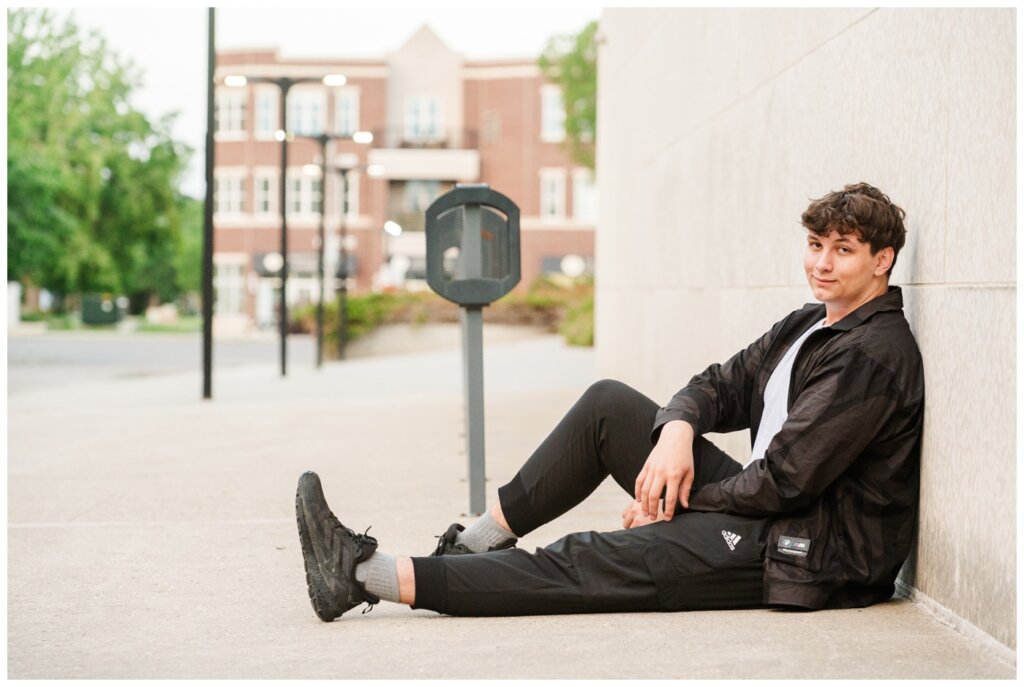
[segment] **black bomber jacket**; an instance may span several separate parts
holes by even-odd
[[[742,472],[723,481],[706,485],[690,496],[689,509],[771,518],[764,568],[765,603],[810,608],[865,606],[891,597],[898,572],[909,553],[915,527],[919,477],[920,440],[924,407],[924,379],[921,355],[903,312],[902,291],[892,286],[887,293],[865,304],[841,320],[808,336],[795,359],[788,397],[788,417],[760,460],[752,461]],[[766,334],[722,364],[714,364],[690,380],[658,413],[651,439],[656,442],[663,424],[673,420],[689,421],[697,435],[750,428],[753,446],[764,406],[764,392],[770,375],[794,340],[826,315],[823,304],[810,304],[779,321]]]

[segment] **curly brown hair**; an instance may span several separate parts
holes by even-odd
[[[814,199],[801,217],[802,224],[808,231],[825,238],[833,229],[843,236],[857,232],[859,240],[870,244],[872,255],[887,247],[892,247],[894,251],[893,261],[887,274],[891,275],[898,253],[905,244],[906,230],[904,224],[905,211],[891,202],[888,196],[878,189],[864,182],[846,185],[841,191],[833,191],[818,199]]]

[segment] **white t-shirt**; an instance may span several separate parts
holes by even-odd
[[[813,325],[792,344],[772,373],[765,390],[764,399],[764,409],[752,453],[752,460],[762,459],[771,441],[781,428],[788,416],[788,394],[794,361],[803,343],[814,331],[824,328],[825,318]]]

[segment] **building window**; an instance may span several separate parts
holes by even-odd
[[[354,88],[345,88],[335,92],[335,134],[344,135],[350,136],[359,130],[359,90]]]
[[[255,100],[255,129],[254,136],[266,139],[272,138],[279,127],[278,122],[279,94],[276,89],[262,88],[256,91]]]
[[[289,174],[288,181],[287,196],[288,212],[289,216],[293,215],[302,214],[303,208],[303,177],[298,174]]]
[[[244,212],[245,179],[243,173],[225,173],[221,172],[214,179],[214,204],[215,212],[219,214],[240,214]]]
[[[542,219],[551,220],[562,220],[565,215],[565,169],[541,169],[540,215]]]
[[[244,281],[243,277],[244,265],[233,259],[229,261],[221,259],[215,262],[214,267],[213,285],[215,293],[215,312],[219,315],[239,315],[244,313]]]
[[[310,201],[310,208],[312,213],[318,215],[322,213],[323,209],[322,205],[323,201],[322,178],[310,178],[310,189],[309,193]]]
[[[423,214],[429,206],[441,193],[440,182],[436,180],[410,180],[405,183],[403,199],[403,209],[404,213]]]
[[[240,136],[244,135],[246,124],[246,102],[247,94],[245,89],[221,89],[216,93],[214,114],[215,122],[215,134]]]
[[[287,100],[287,122],[289,132],[300,135],[313,136],[318,136],[324,131],[325,111],[325,93],[321,91],[314,91],[297,89],[290,93]]]
[[[276,173],[265,171],[256,171],[254,174],[254,183],[255,187],[254,200],[254,213],[262,215],[273,215],[277,213],[277,204],[276,200],[278,192],[276,183],[278,178]]]
[[[559,142],[565,139],[565,110],[561,90],[558,86],[551,84],[546,84],[541,87],[541,140],[548,142]]]
[[[340,174],[337,178],[337,182],[334,195],[335,207],[339,207],[347,218],[354,218],[358,216],[359,212],[359,193],[360,175],[356,172],[350,172],[346,175],[347,183],[345,198],[341,198],[343,182]]]
[[[405,231],[416,232],[422,232],[425,227],[425,211],[435,199],[450,188],[450,184],[436,180],[391,180],[389,184],[387,213],[389,219],[398,223]]]
[[[317,216],[321,213],[322,193],[322,179],[299,172],[288,174],[288,193],[287,202],[289,210],[289,216]]]
[[[597,220],[598,199],[596,186],[591,169],[574,169],[573,176],[573,217],[578,223],[596,224]]]
[[[408,98],[406,102],[405,129],[405,140],[414,143],[429,143],[443,140],[441,117],[441,107],[439,98],[430,96]]]

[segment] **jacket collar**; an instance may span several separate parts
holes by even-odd
[[[903,301],[901,288],[897,286],[890,286],[888,292],[867,302],[841,320],[830,326],[830,329],[837,331],[848,331],[867,320],[876,313],[897,310],[901,311],[903,307]]]

